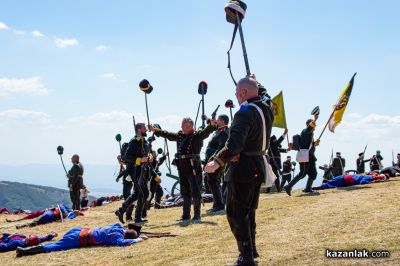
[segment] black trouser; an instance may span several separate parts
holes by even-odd
[[[88,198],[82,198],[81,201],[81,208],[87,207],[88,205]]]
[[[125,201],[129,196],[130,196],[132,192],[133,182],[125,181],[123,183],[123,197]]]
[[[211,173],[207,174],[207,182],[213,196],[213,208],[223,208],[224,206],[223,200],[222,197],[221,178],[223,174],[223,169],[219,169],[215,173]]]
[[[287,174],[283,174],[282,176],[281,187],[283,187],[287,181],[289,183],[291,181],[292,175],[293,174],[289,173]]]
[[[143,207],[147,198],[149,194],[149,192],[146,185],[144,184],[139,184],[139,182],[134,182],[134,193],[132,194],[125,200],[120,209],[121,212],[126,212],[126,214],[127,220],[131,219],[134,206],[134,202],[137,201],[137,204],[135,214],[135,218],[141,218],[142,214]]]
[[[200,163],[196,160],[193,159],[193,167],[190,159],[178,160],[178,167],[180,186],[181,195],[183,198],[183,210],[182,219],[189,219],[190,217],[191,203],[193,199],[194,211],[194,217],[200,218],[201,208],[201,195],[200,186],[202,177]],[[194,165],[195,171],[192,170]]]
[[[316,179],[317,175],[316,163],[315,161],[311,161],[307,163],[300,163],[300,170],[299,174],[295,176],[293,180],[290,182],[289,182],[288,186],[291,190],[296,183],[302,179],[307,175],[308,175],[307,185],[306,186],[306,190],[309,191],[312,189],[312,184],[315,179]]]
[[[256,225],[255,216],[258,205],[260,188],[261,186],[261,181],[254,181],[250,183],[241,183],[227,182],[227,191],[226,214],[231,230],[237,241],[245,242],[254,239],[255,241]]]
[[[151,202],[155,196],[155,208],[159,208],[161,203],[161,201],[163,194],[163,190],[160,184],[154,180],[154,177],[151,181],[150,186],[150,190],[151,196],[148,202],[147,208],[150,209],[151,203]]]
[[[78,185],[71,185],[70,190],[70,196],[72,204],[72,209],[75,210],[80,210],[80,186]]]

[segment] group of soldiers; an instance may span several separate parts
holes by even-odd
[[[366,172],[365,163],[369,162],[370,172],[378,172],[384,169],[382,161],[384,160],[379,150],[370,158],[366,160],[364,156],[365,152],[359,153],[356,162],[356,170],[350,170],[350,172],[355,172],[358,174],[362,174]],[[324,171],[323,180],[324,183],[330,180],[335,177],[346,174],[345,167],[346,169],[346,160],[342,157],[340,152],[337,152],[335,157],[329,165],[325,164],[324,166],[320,166],[319,168]],[[393,167],[400,166],[399,159],[400,161],[400,153],[397,156],[397,163],[393,161],[392,164]]]

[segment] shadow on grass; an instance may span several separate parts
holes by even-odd
[[[348,186],[350,187],[345,187],[337,188],[338,190],[343,191],[352,191],[356,190],[369,189],[372,187],[370,186]]]
[[[296,197],[309,197],[318,196],[321,194],[318,192],[314,192],[310,193],[304,193]]]
[[[220,210],[222,211],[215,212],[211,212],[204,214],[201,215],[201,217],[208,217],[219,216],[227,214],[225,212],[225,210]]]
[[[146,227],[149,229],[166,228],[174,227],[176,226],[183,227],[187,227],[192,225],[194,226],[198,224],[209,225],[213,226],[217,226],[218,224],[219,223],[208,221],[206,221],[194,222],[190,220],[186,221],[180,222],[178,222],[171,224],[167,225],[153,226]]]

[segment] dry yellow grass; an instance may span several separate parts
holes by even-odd
[[[400,180],[394,178],[391,182],[322,191],[317,196],[308,196],[300,192],[295,192],[291,198],[285,194],[261,195],[259,208],[257,212],[258,231],[257,238],[258,247],[261,257],[257,260],[260,265],[400,265]],[[145,227],[146,231],[163,232],[170,232],[180,235],[174,238],[151,239],[145,242],[125,248],[114,247],[108,248],[101,247],[80,249],[21,258],[15,258],[15,252],[0,254],[1,265],[183,265],[222,265],[233,261],[237,255],[236,245],[224,215],[208,216],[204,214],[202,223],[180,225],[174,221],[181,215],[181,208],[160,210],[151,210],[149,214],[149,222]],[[62,224],[58,223],[20,230],[23,233],[43,234],[54,231],[61,235],[74,226],[100,227],[117,222],[113,212],[121,204],[118,202],[88,211],[85,216]],[[385,259],[366,259],[358,260],[328,259],[324,257],[326,248],[337,250],[348,249],[389,250],[392,257]],[[14,232],[15,224],[2,223],[7,217],[3,214],[0,218],[0,231]],[[210,203],[203,210],[210,208]]]

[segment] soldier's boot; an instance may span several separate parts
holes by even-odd
[[[36,245],[38,246],[29,247],[25,248],[17,247],[16,254],[17,257],[20,257],[29,255],[33,255],[37,254],[44,253],[46,252],[43,245]]]
[[[142,214],[142,218],[146,218],[147,216],[147,212],[149,208],[150,204],[150,203],[149,201],[145,201],[143,208]]]
[[[305,190],[302,191],[308,193],[309,193],[313,192],[312,187],[313,182],[314,180],[310,178],[308,178]]]
[[[256,234],[254,230],[251,230],[251,234],[252,246],[252,250],[253,258],[257,258],[260,257],[260,256],[256,248]]]
[[[247,241],[241,242],[243,241],[237,241],[238,248],[240,253],[236,261],[232,264],[227,264],[230,266],[254,266],[256,265],[254,260],[253,255],[252,245],[251,241]]]
[[[193,199],[194,211],[194,215],[192,219],[193,222],[200,222],[201,220],[201,201],[200,197],[196,197]]]
[[[157,194],[156,196],[155,203],[155,207],[156,209],[160,209],[161,207],[161,196],[160,198]]]
[[[133,221],[132,215],[134,207],[133,203],[132,205],[127,208],[126,211],[126,218],[127,222]]]
[[[191,198],[189,197],[184,197],[183,200],[183,212],[182,217],[177,221],[182,221],[189,220],[191,216],[190,215],[191,202]]]
[[[275,185],[277,190],[277,192],[281,192],[282,190],[280,182],[278,175],[275,181]]]

